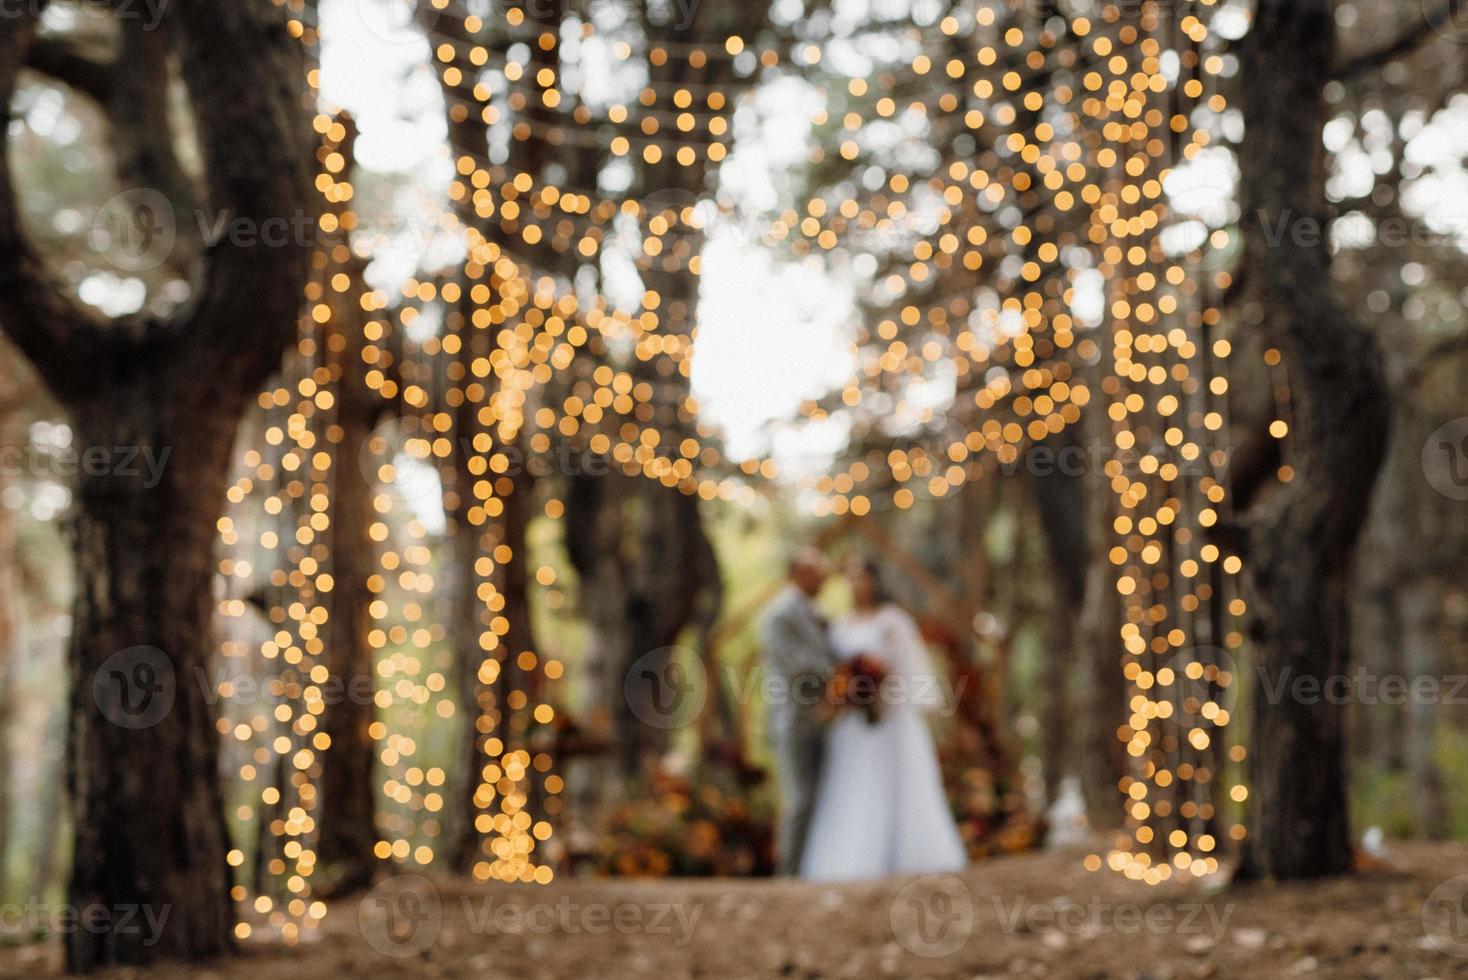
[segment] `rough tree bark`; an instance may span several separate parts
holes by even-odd
[[[1253,27],[1239,45],[1239,81],[1246,133],[1238,155],[1245,245],[1240,329],[1260,332],[1282,353],[1294,407],[1294,478],[1260,499],[1246,518],[1251,527],[1245,563],[1253,615],[1251,629],[1259,659],[1250,785],[1252,812],[1241,877],[1313,878],[1348,871],[1353,860],[1347,809],[1344,708],[1326,698],[1270,697],[1280,684],[1347,674],[1349,663],[1349,609],[1354,551],[1387,443],[1390,413],[1376,344],[1333,295],[1326,239],[1316,232],[1326,227],[1324,124],[1329,116],[1323,94],[1336,48],[1336,25],[1329,0],[1259,0]]]
[[[0,322],[73,419],[77,444],[110,464],[82,468],[75,494],[76,595],[72,641],[68,775],[76,816],[68,901],[76,907],[147,906],[165,920],[156,944],[139,933],[74,931],[66,938],[66,965],[79,972],[108,963],[139,963],[166,957],[201,958],[230,950],[234,915],[217,761],[218,737],[212,707],[197,683],[212,652],[214,541],[237,423],[248,402],[271,373],[292,333],[306,275],[304,248],[289,240],[269,248],[260,236],[226,237],[207,254],[201,286],[188,306],[166,319],[136,315],[111,322],[78,302],[55,281],[22,233],[7,148],[0,148]],[[167,13],[197,120],[211,209],[262,230],[271,220],[313,227],[312,148],[300,46],[285,30],[283,14],[266,0],[194,0]],[[13,18],[0,38],[0,96],[8,106],[37,27],[34,8]],[[162,462],[161,474],[135,468],[138,457]]]

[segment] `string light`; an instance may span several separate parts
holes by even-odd
[[[858,165],[882,149],[879,133],[906,125],[909,140],[973,148],[919,168],[883,168],[879,187],[856,195],[846,183],[773,214],[757,239],[769,247],[837,262],[878,254],[891,269],[862,291],[870,318],[854,348],[859,372],[836,395],[802,408],[812,423],[837,415],[907,418],[910,435],[800,484],[815,515],[861,514],[947,494],[1096,410],[1112,420],[1115,453],[1105,466],[1118,503],[1113,547],[1133,712],[1123,737],[1135,767],[1124,783],[1130,833],[1106,863],[1149,883],[1215,870],[1222,815],[1213,801],[1242,747],[1223,748],[1229,656],[1239,648],[1238,558],[1208,539],[1224,511],[1221,363],[1229,352],[1197,268],[1163,254],[1166,174],[1208,143],[1193,110],[1222,111],[1206,84],[1218,69],[1198,0],[1175,13],[1149,1],[1139,9],[1021,25],[1007,5],[989,3],[902,38],[901,59],[869,78],[823,78],[814,163]],[[450,205],[437,224],[463,237],[464,261],[451,283],[409,281],[395,310],[366,294],[368,386],[406,410],[399,453],[431,469],[445,466],[455,440],[470,441],[467,520],[478,531],[503,515],[508,447],[521,438],[537,453],[563,441],[602,455],[625,471],[710,500],[748,499],[751,484],[780,477],[773,459],[724,460],[689,397],[664,405],[641,372],[599,356],[610,345],[628,349],[633,363],[686,378],[698,329],[690,312],[667,310],[654,290],[625,310],[603,295],[578,296],[570,277],[535,272],[548,255],[573,268],[631,240],[630,258],[640,270],[699,275],[698,242],[713,221],[741,218],[733,204],[697,196],[671,205],[633,196],[620,200],[457,150]],[[228,731],[255,749],[239,778],[265,787],[238,815],[256,821],[277,807],[284,905],[257,895],[253,907],[291,940],[325,911],[309,894],[316,757],[323,586],[318,538],[330,521],[328,420],[331,379],[314,376],[321,285],[314,282],[297,357],[284,376],[300,380],[261,395],[273,459],[251,450],[230,501],[260,501],[272,520],[299,509],[292,541],[273,527],[258,533],[253,559],[225,558],[220,574],[241,581],[283,552],[290,566],[274,573],[296,598],[266,612],[278,632],[259,651],[284,666],[275,718],[239,720]],[[601,150],[616,158],[714,167],[727,156],[738,93],[752,83],[641,83],[628,98],[590,98],[574,73],[541,64],[563,39],[529,24],[520,8],[503,10],[504,51],[473,41],[487,26],[449,0],[433,0],[439,17],[456,17],[469,39],[440,42],[432,52],[454,119],[508,127],[511,141]],[[384,545],[372,588],[385,806],[380,858],[430,864],[446,773],[417,763],[412,729],[455,713],[432,653],[444,635],[424,603],[434,580],[424,528],[386,494],[377,495],[374,534]],[[553,831],[532,809],[555,813],[560,780],[530,734],[555,716],[540,687],[562,669],[533,651],[509,650],[497,569],[526,558],[484,534],[472,586],[484,605],[478,833],[484,838],[475,878],[548,882],[552,866],[535,858]],[[800,43],[791,57],[734,37],[717,44],[649,44],[604,37],[581,22],[578,43],[603,43],[618,61],[733,65],[736,76],[820,66],[820,47]],[[946,375],[963,398],[948,417],[905,396],[919,381]],[[1096,271],[1108,285],[1099,330],[1078,315],[1079,273]],[[436,303],[468,310],[463,323],[412,344],[413,325]],[[1082,381],[1076,367],[1106,356],[1111,366],[1098,392]],[[476,333],[492,341],[457,377],[449,369]],[[322,193],[343,193],[330,165],[330,121],[325,118]],[[463,433],[443,405],[473,406],[475,427]],[[314,46],[318,30],[299,9],[291,33]],[[240,547],[241,527],[229,517],[219,527],[226,547]],[[290,760],[286,786],[271,782],[278,757]],[[227,598],[220,610],[238,622],[245,603]],[[240,660],[249,646],[232,636],[224,654]],[[394,364],[384,345],[391,334],[402,352]]]

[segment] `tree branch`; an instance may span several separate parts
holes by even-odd
[[[0,323],[17,348],[31,361],[55,395],[65,403],[86,384],[85,367],[103,336],[104,321],[101,315],[72,301],[67,292],[32,249],[22,229],[19,206],[11,177],[10,140],[0,140]],[[8,129],[17,77],[36,34],[37,20],[34,11],[18,13],[18,21],[0,36],[0,118]]]
[[[1409,54],[1433,34],[1440,34],[1444,28],[1451,27],[1458,13],[1468,4],[1468,0],[1447,0],[1442,6],[1430,13],[1425,12],[1422,22],[1405,31],[1393,41],[1382,47],[1347,60],[1333,67],[1331,74],[1333,78],[1342,79],[1382,68],[1398,57]]]
[[[36,37],[30,46],[25,62],[26,66],[41,72],[104,104],[112,97],[115,81],[114,63],[97,59],[83,52],[80,45],[70,38],[50,35]]]
[[[1468,352],[1468,332],[1441,339],[1419,355],[1408,367],[1402,379],[1404,390],[1410,390],[1422,382],[1431,371],[1446,359]]]
[[[280,356],[296,328],[311,248],[317,238],[321,197],[312,189],[316,144],[303,98],[305,67],[301,46],[286,30],[284,13],[266,0],[193,0],[173,8],[170,16],[179,29],[183,74],[193,102],[204,159],[210,212],[227,218],[230,230],[205,253],[204,283],[193,305],[169,323],[169,332],[182,334],[194,369],[218,372],[228,389],[256,390],[279,365]]]

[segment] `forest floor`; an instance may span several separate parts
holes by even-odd
[[[458,880],[398,876],[359,900],[339,900],[311,940],[290,949],[259,937],[243,943],[241,957],[212,965],[106,972],[107,977],[279,978],[462,977],[598,978],[771,977],[817,978],[1008,977],[1164,980],[1187,978],[1468,978],[1468,844],[1398,844],[1354,878],[1282,886],[1236,885],[1219,890],[1171,885],[1149,888],[1108,872],[1090,873],[1081,868],[1082,852],[1049,852],[994,859],[954,876],[930,876],[833,887],[785,880],[565,880],[543,887],[477,886]],[[59,970],[60,948],[55,941],[0,949],[0,977],[52,976]]]

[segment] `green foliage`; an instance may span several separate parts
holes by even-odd
[[[1353,774],[1352,820],[1358,834],[1371,827],[1380,827],[1387,838],[1410,838],[1417,835],[1417,827],[1412,811],[1411,774],[1407,771],[1362,763]],[[1457,840],[1468,840],[1468,732],[1458,726],[1440,725],[1436,748],[1436,760],[1443,779],[1449,838]]]

